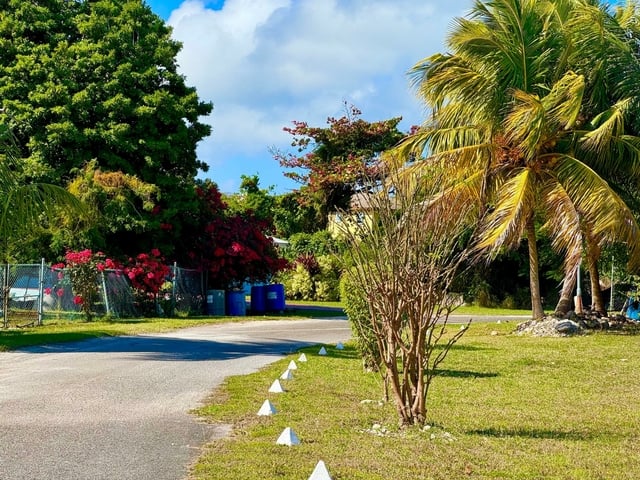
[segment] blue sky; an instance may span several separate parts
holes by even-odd
[[[224,193],[237,192],[241,175],[258,174],[262,188],[273,187],[276,193],[285,193],[299,186],[285,177],[279,165],[270,152],[274,150],[295,153],[290,145],[292,137],[281,130],[295,120],[305,121],[314,126],[325,127],[327,118],[343,116],[345,101],[358,107],[367,121],[376,121],[401,116],[400,130],[406,131],[423,120],[425,111],[411,89],[407,72],[420,59],[444,50],[444,39],[454,17],[463,15],[473,5],[471,0],[146,0],[147,5],[173,28],[173,37],[184,45],[177,59],[181,73],[186,77],[187,84],[196,88],[201,99],[213,102],[215,111],[203,121],[212,125],[213,134],[198,146],[198,157],[210,165],[209,172],[199,175],[214,180]]]

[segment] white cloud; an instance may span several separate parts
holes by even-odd
[[[324,126],[327,117],[342,115],[342,101],[352,102],[363,111],[363,118],[372,121],[403,115],[405,129],[422,119],[422,107],[410,90],[407,72],[419,59],[443,50],[445,34],[454,16],[463,14],[471,5],[471,0],[394,0],[227,0],[221,10],[207,9],[202,1],[188,0],[173,12],[168,22],[174,28],[174,37],[184,44],[177,63],[189,84],[196,87],[202,99],[213,101],[215,106],[209,122],[213,125],[214,134],[201,145],[199,152],[201,158],[211,164],[210,177],[222,184],[227,181],[226,174],[256,173],[254,165],[246,165],[241,173],[233,163],[233,154],[269,156],[268,147],[287,148],[291,139],[281,131],[294,120],[306,121],[312,125]]]

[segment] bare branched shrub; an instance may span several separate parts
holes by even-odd
[[[348,246],[345,262],[345,272],[356,291],[362,292],[368,306],[368,320],[359,319],[361,328],[372,333],[376,346],[370,349],[379,355],[380,368],[387,388],[396,405],[402,425],[425,424],[427,411],[427,397],[430,386],[449,350],[464,333],[466,327],[447,330],[449,316],[458,304],[458,296],[450,294],[449,289],[456,274],[468,254],[462,239],[468,237],[468,216],[473,206],[463,207],[438,200],[444,182],[442,177],[432,178],[422,177],[419,185],[399,175],[389,175],[378,193],[371,194],[368,214],[357,221],[345,223],[343,230]]]

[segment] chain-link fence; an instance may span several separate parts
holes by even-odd
[[[38,325],[50,319],[65,319],[82,318],[81,306],[76,303],[72,283],[65,269],[52,268],[43,261],[39,264],[9,264],[0,266],[0,284],[2,288],[0,298],[0,307],[4,327]],[[99,316],[126,317],[133,317],[145,315],[186,317],[190,315],[201,315],[204,310],[204,280],[202,272],[178,267],[175,263],[171,268],[172,273],[167,279],[161,290],[155,298],[137,295],[126,275],[117,270],[106,270],[97,275],[96,281],[99,286],[99,296],[93,307],[94,313]]]

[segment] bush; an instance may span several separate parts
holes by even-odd
[[[299,256],[296,261],[293,270],[282,272],[277,276],[278,281],[284,284],[289,299],[321,301],[337,301],[339,297],[340,268],[338,260],[332,255],[325,255],[316,258],[313,254],[306,253]]]
[[[295,269],[291,278],[290,287],[290,291],[293,298],[305,300],[314,300],[314,283],[310,273],[307,270],[302,264],[298,264]]]
[[[363,360],[363,365],[366,370],[378,371],[380,367],[381,363],[380,353],[374,331],[372,327],[367,301],[364,290],[358,285],[347,275],[343,275],[339,284],[340,298],[344,306],[344,310],[349,320],[357,348]]]

